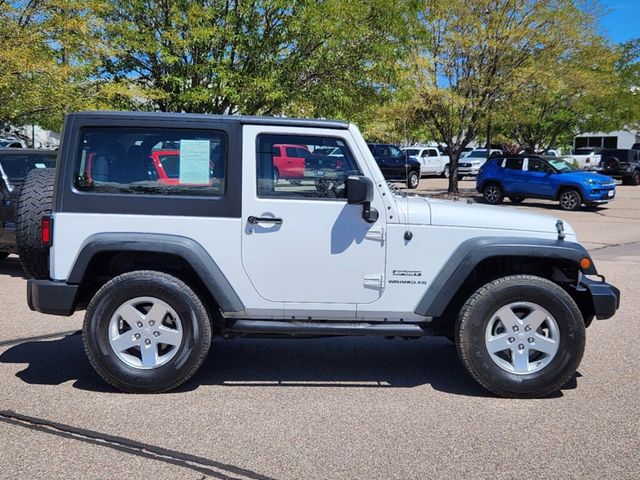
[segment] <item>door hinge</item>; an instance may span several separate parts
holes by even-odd
[[[384,286],[384,274],[373,274],[371,275],[364,275],[363,286],[366,288],[382,289]]]
[[[365,235],[366,240],[367,239],[374,240],[382,242],[384,242],[385,238],[385,229],[382,227],[376,227],[378,228],[373,228],[369,229]]]

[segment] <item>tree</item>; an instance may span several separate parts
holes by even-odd
[[[565,142],[571,139],[577,131],[586,129],[609,130],[621,127],[624,120],[619,108],[602,108],[623,90],[615,65],[618,55],[616,49],[607,44],[603,38],[592,33],[595,29],[595,19],[583,14],[573,16],[566,21],[564,41],[555,47],[536,52],[530,65],[519,72],[516,92],[498,106],[497,130],[520,146],[535,151],[542,151],[555,147],[559,140]]]
[[[209,113],[280,114],[299,114],[311,116],[343,116],[383,95],[393,83],[394,63],[405,43],[407,15],[403,4],[384,0],[344,2],[337,0],[318,1],[304,0],[256,0],[249,2],[237,0],[109,0],[102,15],[104,22],[103,34],[111,49],[103,59],[102,77],[121,87],[121,93],[134,86],[150,107],[162,110]]]
[[[427,125],[435,139],[446,143],[451,155],[449,193],[458,193],[457,165],[462,149],[482,133],[483,128],[491,124],[498,102],[505,102],[517,92],[520,73],[531,66],[534,58],[545,51],[555,51],[564,38],[568,19],[582,12],[573,0],[478,0],[471,2],[464,0],[429,0],[422,14],[423,31],[417,55],[419,68],[416,80],[418,94],[415,115]]]
[[[27,2],[16,1],[12,2],[0,1],[0,41],[3,47],[0,51],[0,120],[3,124],[22,125],[30,123],[38,123],[46,127],[59,129],[65,113],[87,106],[96,96],[88,79],[93,67],[89,53],[96,44],[92,40],[91,14],[87,0],[32,0]]]

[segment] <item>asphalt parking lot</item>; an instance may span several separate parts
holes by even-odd
[[[131,395],[118,393],[100,381],[85,358],[80,335],[82,313],[67,319],[30,312],[25,302],[25,279],[14,256],[0,266],[0,478],[122,478],[126,477],[288,479],[335,478],[381,479],[394,478],[640,478],[640,378],[637,374],[640,351],[640,317],[634,307],[640,304],[640,187],[619,187],[616,201],[595,211],[561,212],[553,202],[526,201],[516,209],[557,216],[573,224],[580,240],[591,252],[599,271],[622,291],[622,306],[614,319],[596,322],[588,329],[587,350],[577,374],[555,397],[535,400],[508,400],[491,397],[466,374],[451,343],[439,338],[426,338],[414,341],[355,338],[303,340],[216,340],[202,371],[178,391],[161,395]],[[427,179],[422,181],[418,193],[446,189],[445,180]],[[475,183],[465,180],[460,187],[470,190]]]

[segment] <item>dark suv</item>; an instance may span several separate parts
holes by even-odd
[[[406,184],[408,188],[413,189],[417,188],[421,177],[421,171],[420,162],[410,157],[397,147],[389,144],[370,143],[368,146],[375,160],[387,181],[400,181]]]
[[[30,170],[41,168],[41,169],[55,167],[56,152],[52,151],[6,148],[8,149],[0,149],[0,260],[4,260],[8,255],[17,251],[15,234],[16,212],[18,195],[25,178]]]
[[[640,150],[632,149],[603,149],[601,152],[601,159],[598,170],[611,177],[622,180],[623,185],[640,185]]]

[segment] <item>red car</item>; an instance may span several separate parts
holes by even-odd
[[[275,167],[274,177],[285,179],[304,179],[305,160],[313,155],[306,146],[291,144],[277,144],[273,146],[273,163]]]

